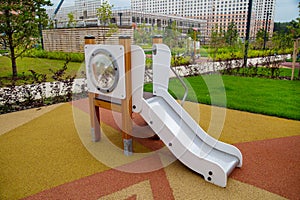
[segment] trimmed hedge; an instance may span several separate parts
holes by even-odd
[[[244,52],[239,51],[233,52],[227,51],[227,52],[222,49],[221,50],[217,50],[217,52],[214,58],[214,52],[213,54],[212,50],[208,51],[210,53],[208,53],[210,57],[215,59],[216,60],[220,60],[220,61],[224,60],[233,59],[242,59],[244,56]],[[290,54],[293,50],[294,49],[273,50],[266,50],[265,51],[259,50],[249,50],[248,54],[248,58],[265,57],[269,56],[276,55]]]
[[[23,56],[26,57],[40,58],[44,58],[58,60],[68,60],[72,62],[84,62],[84,54],[82,53],[77,53],[59,52],[51,52],[43,50],[35,49],[33,49],[29,51],[24,53]]]

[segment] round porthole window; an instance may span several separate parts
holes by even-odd
[[[105,93],[109,93],[113,91],[117,85],[118,83],[119,78],[119,74],[118,65],[114,57],[107,51],[102,49],[98,49],[91,54],[89,65],[89,76],[91,76],[92,83],[100,92]]]

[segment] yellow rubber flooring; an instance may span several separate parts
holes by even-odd
[[[80,184],[82,179],[87,186],[96,180],[101,182],[93,190],[95,195],[84,199],[161,199],[161,197],[172,199],[278,199],[289,198],[289,196],[283,196],[273,191],[268,191],[259,187],[230,178],[226,188],[220,188],[209,183],[177,161],[156,171],[137,174],[125,172],[120,174],[113,169],[141,160],[147,159],[149,155],[136,155],[132,157],[123,156],[122,151],[112,154],[109,146],[105,148],[100,144],[93,144],[88,133],[84,136],[78,132],[89,131],[89,114],[69,104],[65,103],[51,107],[27,110],[22,112],[0,115],[0,199],[21,199],[26,197],[33,199],[75,199],[70,196],[76,187],[77,199],[83,199],[83,195],[91,194],[85,186]],[[233,144],[288,137],[300,135],[300,121],[289,120],[227,109],[221,133],[214,136],[225,142]],[[200,124],[206,130],[212,129],[212,112],[211,107],[187,102],[185,107],[194,118],[199,118],[199,113],[194,111],[200,108]],[[106,124],[101,125],[106,130],[107,140],[117,147],[121,147],[120,132]],[[102,151],[102,157],[105,153],[105,158],[118,161],[108,167],[106,162],[102,162],[93,154],[97,151]],[[150,152],[149,148],[135,141],[134,148],[139,152]],[[288,174],[300,188],[299,173],[294,177]],[[294,162],[299,162],[300,158],[295,158]],[[298,194],[291,194],[291,199]],[[221,120],[217,116],[215,121]],[[113,179],[115,175],[120,178]],[[103,185],[101,181],[108,183]]]

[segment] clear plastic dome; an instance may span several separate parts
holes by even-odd
[[[112,92],[117,85],[119,77],[117,64],[114,59],[111,55],[104,51],[104,52],[100,51],[92,55],[90,63],[90,73],[93,77],[93,82],[97,88],[99,90],[104,93],[107,93]]]

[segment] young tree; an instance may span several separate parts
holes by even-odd
[[[237,41],[238,37],[238,31],[235,23],[233,22],[232,21],[229,25],[227,30],[224,35],[225,37],[226,43],[232,47],[233,46],[237,43],[238,39]]]
[[[71,11],[69,14],[68,12],[68,27],[75,27],[76,25],[76,23],[74,15]]]
[[[264,44],[264,40],[265,34],[266,34],[266,40],[267,42],[269,39],[269,33],[267,33],[269,32],[265,33],[265,30],[263,29],[259,29],[256,35],[255,43],[254,46],[258,49],[262,49]]]
[[[300,17],[296,19],[298,20],[297,21],[293,20],[290,24],[292,24],[288,27],[293,38],[294,39],[300,38]]]
[[[187,37],[189,37],[193,39],[194,41],[195,37],[194,39],[195,36],[195,32],[196,34],[196,41],[200,41],[201,37],[201,32],[198,30],[196,30],[192,28],[188,29]]]
[[[294,76],[295,64],[298,53],[299,44],[300,36],[300,1],[298,5],[299,10],[299,14],[297,20],[298,21],[292,20],[291,24],[292,25],[288,27],[291,33],[292,37],[294,41],[293,59],[292,73],[291,80],[293,80]],[[297,75],[300,75],[300,71],[299,74]]]
[[[100,23],[102,25],[100,29],[101,33],[101,36],[100,36],[103,43],[105,44],[105,40],[109,37],[114,33],[118,31],[118,28],[116,24],[111,23],[112,17],[112,11],[113,5],[111,5],[106,1],[102,3],[102,4],[97,10],[97,16]]]
[[[171,49],[175,47],[178,47],[179,39],[179,38],[181,34],[178,30],[177,26],[175,21],[172,22],[170,21],[164,32],[164,43],[168,45]]]
[[[136,43],[139,44],[144,44],[149,43],[151,38],[149,37],[151,36],[147,30],[148,28],[145,24],[144,22],[143,24],[139,25],[138,26],[134,31],[134,38]]]
[[[12,72],[13,78],[17,78],[17,68],[16,59],[33,46],[40,34],[39,29],[39,25],[42,26],[47,24],[47,15],[44,6],[48,6],[52,5],[50,0],[7,0],[0,3],[0,33],[4,34],[3,38],[8,46],[10,51],[8,56],[10,57],[11,61]]]
[[[211,34],[210,43],[210,47],[212,55],[210,55],[212,58],[214,62],[216,60],[216,56],[218,49],[219,48],[224,47],[224,42],[223,35],[224,33],[222,29],[221,28],[219,29],[217,25],[212,29]]]
[[[210,45],[211,47],[215,48],[219,48],[224,46],[225,45],[223,37],[224,35],[224,33],[221,27],[220,30],[217,25],[211,30]]]

